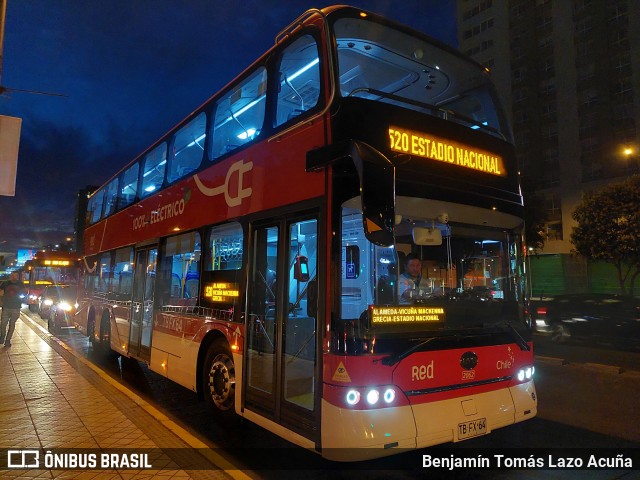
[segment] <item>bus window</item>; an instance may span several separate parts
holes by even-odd
[[[315,39],[310,35],[305,35],[298,39],[284,50],[279,68],[280,82],[278,92],[276,118],[273,126],[278,126],[302,114],[317,105],[320,93],[320,72],[318,52]]]
[[[167,151],[166,143],[163,143],[145,156],[142,177],[141,189],[139,193],[140,198],[147,196],[162,186],[166,167]]]
[[[244,144],[252,140],[259,135],[264,121],[266,101],[267,73],[265,68],[261,67],[219,99],[216,103],[216,114],[212,124],[213,131],[210,156],[214,159],[238,148]]]
[[[207,247],[207,263],[204,270],[211,271],[239,270],[242,265],[243,243],[243,231],[241,225],[237,223],[232,223],[219,226],[213,227],[209,235],[209,239]]]
[[[203,156],[206,133],[206,114],[203,112],[176,133],[173,145],[173,156],[168,169],[167,176],[168,182],[172,182],[182,177],[195,170],[200,166]]]
[[[357,97],[392,104],[449,120],[466,126],[472,129],[481,129],[485,132],[498,137],[510,139],[511,133],[499,109],[497,95],[484,70],[474,68],[467,59],[452,55],[435,45],[377,23],[359,18],[342,18],[335,23],[340,85],[340,92],[343,97]]]
[[[111,253],[106,253],[101,256],[97,268],[97,273],[95,289],[96,292],[106,295],[110,291],[111,275],[112,274],[111,267]]]
[[[135,201],[138,186],[139,168],[139,163],[137,162],[127,168],[122,175],[122,179],[118,201],[118,209],[121,209],[131,204]]]
[[[113,273],[113,293],[115,294],[116,300],[130,300],[132,292],[132,281],[133,259],[133,249],[127,247],[116,251],[115,258],[115,263]]]
[[[195,306],[198,302],[200,280],[199,275],[199,269],[201,253],[201,242],[200,235],[195,232],[168,237],[161,261],[163,266],[163,274],[159,290],[166,298],[162,298],[162,306]]]
[[[104,207],[103,218],[113,214],[116,210],[118,195],[118,178],[115,178],[106,186],[104,195]]]
[[[94,223],[101,219],[103,205],[104,195],[104,189],[100,189],[90,198],[88,208],[89,219],[90,223]]]

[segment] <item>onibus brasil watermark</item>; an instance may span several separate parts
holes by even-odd
[[[128,452],[62,452],[42,451],[35,449],[9,449],[7,453],[7,468],[12,469],[148,469],[153,468],[148,453]]]

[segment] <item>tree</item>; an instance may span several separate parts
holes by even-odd
[[[605,261],[615,266],[622,293],[633,294],[635,281],[640,273],[640,175],[635,175],[622,182],[608,185],[597,191],[586,194],[581,202],[572,214],[572,218],[579,224],[573,230],[571,237],[575,252],[591,260]]]
[[[533,193],[524,193],[524,200],[525,237],[527,247],[534,252],[542,249],[546,240],[545,231],[545,226],[546,220],[544,211],[542,207],[543,203],[543,198]]]

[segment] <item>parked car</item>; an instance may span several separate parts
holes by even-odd
[[[555,342],[566,342],[578,340],[594,343],[605,343],[620,346],[640,347],[640,299],[630,296],[610,294],[569,294],[557,296],[547,301],[537,302],[534,312],[536,319],[536,326],[539,331],[547,331]]]
[[[51,304],[49,307],[49,314],[47,318],[49,331],[54,332],[59,332],[63,327],[73,327],[73,318],[77,305],[77,286],[73,285],[57,285],[57,286],[47,287],[46,291],[55,287],[55,293],[50,293]]]

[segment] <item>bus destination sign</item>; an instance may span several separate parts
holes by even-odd
[[[70,266],[71,262],[68,260],[44,260],[42,265],[49,266]]]
[[[389,126],[390,150],[397,152],[434,160],[498,176],[506,176],[504,162],[502,157],[488,151],[466,145],[457,141],[402,128],[394,126]]]
[[[371,320],[373,325],[392,325],[420,323],[425,323],[444,322],[445,318],[445,312],[443,307],[425,306],[417,305],[411,306],[385,307],[372,306],[372,311]]]
[[[230,303],[234,303],[240,295],[239,290],[239,285],[235,283],[214,282],[216,283],[207,283],[204,288],[204,296],[209,300],[213,302]]]

